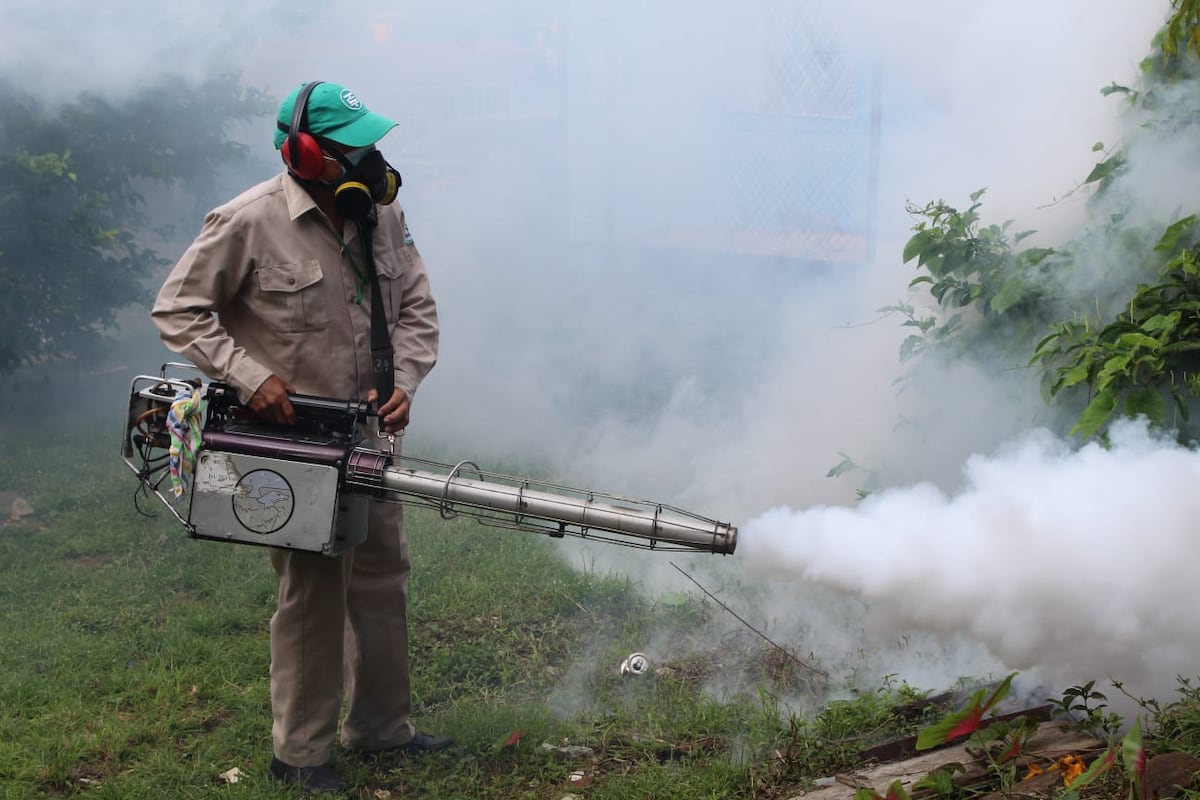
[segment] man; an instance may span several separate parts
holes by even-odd
[[[257,416],[282,425],[296,422],[288,393],[369,400],[378,406],[378,427],[384,433],[400,432],[407,426],[414,391],[436,361],[439,323],[425,267],[409,235],[403,210],[393,202],[400,180],[375,145],[396,123],[367,110],[358,97],[340,85],[315,81],[292,92],[280,106],[275,142],[287,169],[207,214],[202,230],[167,277],[151,313],[165,343],[212,378],[227,381]],[[346,785],[329,764],[344,694],[348,704],[340,735],[345,748],[364,753],[438,751],[450,745],[450,739],[417,732],[411,723],[406,607],[410,564],[400,504],[372,500],[365,541],[336,558],[292,550],[271,550],[271,560],[279,578],[278,604],[270,625],[274,757],[269,771],[277,779],[309,790],[339,792]],[[379,358],[380,338],[395,357]]]

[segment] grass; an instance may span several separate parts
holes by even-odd
[[[118,457],[121,398],[113,398],[113,413],[100,425],[4,406],[0,490],[26,498],[36,513],[0,529],[0,798],[284,798],[298,795],[265,779],[270,753],[267,628],[276,586],[264,549],[189,540],[161,508],[153,520],[134,511],[134,478]],[[779,697],[806,686],[795,664],[750,638],[716,649],[701,634],[717,610],[701,594],[653,603],[625,577],[570,567],[552,539],[443,519],[433,511],[409,506],[408,521],[414,564],[410,618],[416,720],[422,729],[453,735],[455,748],[430,758],[362,760],[340,752],[334,759],[359,797],[524,798],[555,800],[576,792],[589,798],[768,797],[805,782],[799,771],[780,783],[772,752],[794,732]],[[637,677],[621,676],[617,668],[633,643],[664,636],[679,657],[659,672]],[[713,680],[733,672],[748,691],[715,692]],[[862,715],[865,730],[880,723],[873,709]],[[219,777],[235,767],[242,777],[233,785]]]
[[[724,612],[701,593],[650,599],[624,576],[570,567],[561,542],[531,534],[496,530],[409,505],[408,522],[414,564],[410,617],[415,720],[422,729],[454,736],[455,747],[434,757],[362,759],[338,752],[334,761],[359,798],[444,798],[609,799],[792,798],[819,778],[854,768],[862,748],[917,731],[930,717],[911,713],[922,694],[890,680],[877,687],[828,686],[795,660],[750,635],[715,640],[710,630]],[[173,798],[295,798],[300,794],[265,779],[271,753],[267,629],[277,587],[264,549],[188,540],[164,510],[153,520],[134,511],[134,478],[118,457],[121,398],[113,398],[111,414],[99,425],[2,402],[0,491],[28,499],[36,514],[0,525],[0,800],[71,797],[131,800]],[[1180,701],[1146,709],[1149,752],[1200,751],[1200,689],[1182,680]],[[672,658],[641,677],[622,676],[617,668],[633,644],[653,641]],[[241,778],[231,785],[220,777],[234,768]],[[1093,723],[1106,720],[1101,707],[1087,715]],[[814,710],[799,715],[794,700]]]

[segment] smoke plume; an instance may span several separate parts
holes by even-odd
[[[1151,694],[1171,689],[1176,674],[1189,674],[1200,655],[1200,623],[1191,610],[1200,598],[1192,567],[1198,546],[1193,532],[1200,502],[1192,488],[1200,476],[1200,454],[1148,435],[1144,428],[1128,422],[1115,428],[1109,450],[1092,443],[1076,451],[1044,432],[1033,433],[990,457],[972,457],[964,467],[964,487],[950,495],[927,483],[872,494],[855,507],[776,508],[746,523],[741,553],[751,573],[827,585],[867,600],[872,625],[895,632],[914,628],[945,634],[963,634],[981,643],[1011,669],[1037,669],[1062,681],[1102,678],[1125,680]]]

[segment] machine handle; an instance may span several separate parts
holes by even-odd
[[[364,417],[374,415],[375,411],[368,402],[360,400],[347,400],[302,394],[288,394],[288,398],[294,407],[308,410],[344,413]]]

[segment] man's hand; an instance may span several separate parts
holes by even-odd
[[[265,420],[279,424],[293,425],[297,421],[294,409],[288,398],[288,393],[295,394],[295,389],[273,373],[262,383],[249,400],[250,409],[259,417]]]
[[[381,431],[385,433],[395,433],[403,430],[409,424],[410,404],[409,397],[403,389],[395,388],[391,397],[388,401],[378,408],[378,413]],[[368,391],[367,401],[373,404],[378,400],[378,393],[374,388]]]

